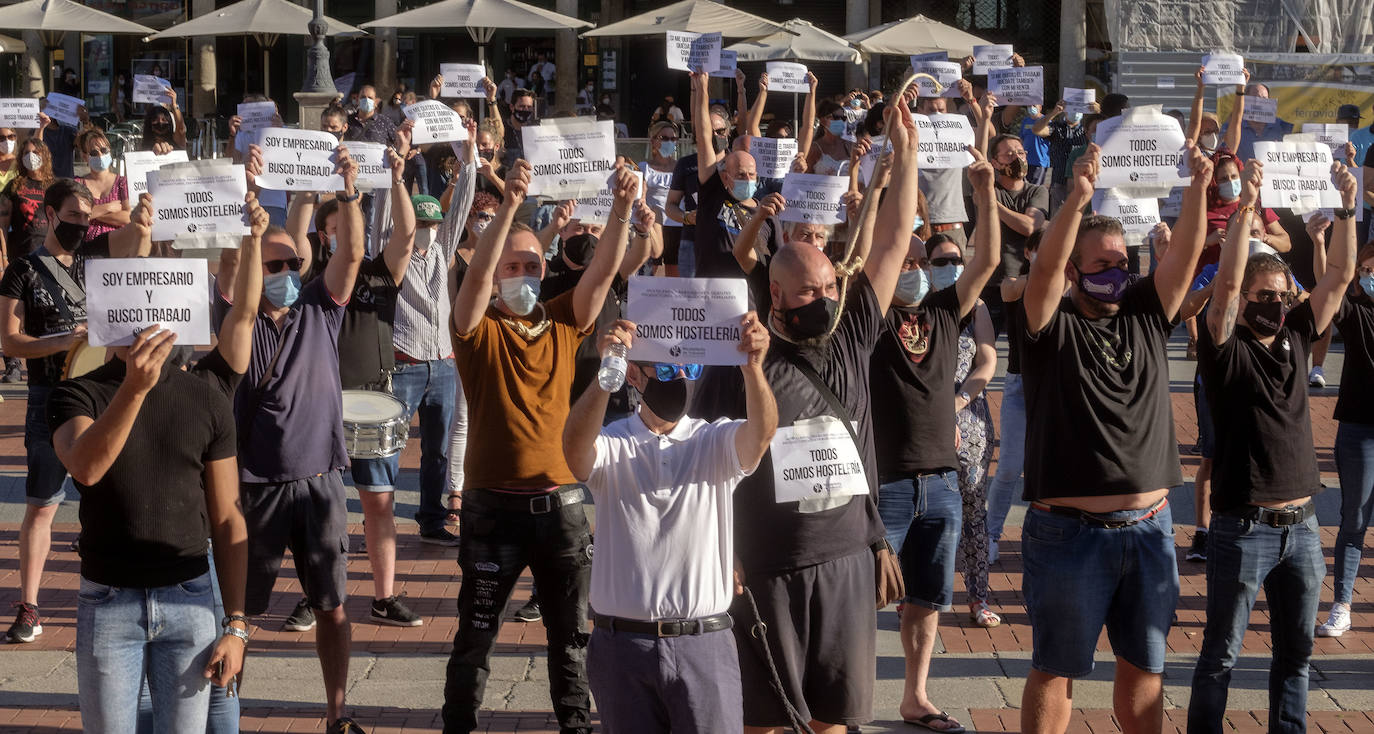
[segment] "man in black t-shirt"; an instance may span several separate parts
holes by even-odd
[[[1304,375],[1312,344],[1326,332],[1355,273],[1357,185],[1353,175],[1339,162],[1332,167],[1344,208],[1336,210],[1326,268],[1306,301],[1297,306],[1289,267],[1277,257],[1263,253],[1247,257],[1247,238],[1262,186],[1262,163],[1252,159],[1244,169],[1239,207],[1231,219],[1213,288],[1212,301],[1199,341],[1199,367],[1216,431],[1210,528],[1208,533],[1206,626],[1193,681],[1188,716],[1189,731],[1220,731],[1223,725],[1230,679],[1259,589],[1263,587],[1269,604],[1273,654],[1269,677],[1270,731],[1302,731],[1305,725],[1309,667],[1319,596],[1325,571],[1319,528],[1311,496],[1321,489]]]
[[[730,153],[726,148],[724,127],[712,130],[706,87],[708,76],[704,73],[694,73],[692,110],[698,160],[697,176],[700,186],[697,196],[697,207],[694,217],[694,277],[737,277],[743,274],[733,254],[734,242],[758,205],[753,196],[757,186],[756,164],[751,154],[741,149]],[[723,165],[719,171],[714,164],[722,156]]]
[[[765,316],[774,337],[763,368],[779,407],[779,430],[765,459],[734,493],[736,553],[743,570],[743,583],[753,593],[787,697],[815,731],[870,721],[877,617],[870,603],[876,585],[881,606],[899,597],[900,571],[886,542],[876,506],[877,480],[870,403],[870,364],[907,250],[918,192],[915,124],[905,104],[888,108],[887,128],[894,158],[891,187],[877,215],[872,249],[860,272],[840,288],[834,267],[819,248],[801,243],[783,246],[769,265],[772,309]],[[790,721],[775,696],[749,623],[735,625],[744,692],[746,727],[783,727]],[[736,370],[713,370],[690,413],[708,419],[745,416],[741,390],[729,389],[723,376]],[[731,610],[736,619],[753,620],[742,601]]]
[[[20,529],[19,556],[21,594],[16,621],[6,635],[11,642],[30,642],[43,632],[37,606],[38,588],[50,544],[51,524],[59,504],[63,501],[66,472],[56,456],[44,412],[49,393],[62,378],[66,356],[75,345],[85,343],[85,260],[90,257],[128,257],[148,252],[147,228],[151,226],[151,198],[143,194],[126,227],[84,242],[94,200],[86,186],[75,179],[59,179],[47,187],[42,205],[44,214],[51,224],[40,247],[28,256],[13,258],[0,279],[0,343],[6,356],[28,359],[28,393],[24,432],[26,453],[26,510]]]
[[[1162,725],[1162,680],[1168,631],[1180,589],[1167,494],[1181,479],[1170,399],[1166,346],[1203,243],[1206,189],[1213,165],[1193,146],[1186,153],[1192,176],[1170,246],[1153,274],[1131,284],[1123,230],[1115,218],[1081,215],[1091,200],[1100,164],[1100,149],[1094,145],[1075,164],[1069,196],[1045,232],[1020,305],[1025,315],[1021,362],[1027,400],[1025,498],[1032,503],[1023,527],[1024,593],[1033,633],[1032,667],[1022,699],[1022,729],[1029,731],[1065,731],[1071,718],[1071,680],[1092,672],[1096,643],[1105,624],[1116,656],[1115,692],[1116,714],[1128,731],[1158,731]]]
[[[873,358],[871,387],[886,398],[873,403],[873,414],[879,482],[878,509],[884,523],[887,540],[900,556],[905,588],[900,627],[908,674],[899,711],[901,719],[943,729],[959,726],[928,699],[925,684],[938,627],[938,612],[952,610],[955,557],[962,517],[955,430],[955,371],[961,320],[973,310],[983,287],[995,272],[1001,252],[999,227],[986,225],[995,218],[994,168],[977,152],[968,173],[981,223],[972,236],[973,261],[953,285],[931,294],[929,262],[925,245],[913,236]]]

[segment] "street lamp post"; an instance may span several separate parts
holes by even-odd
[[[315,0],[314,5],[313,16],[307,27],[313,42],[307,54],[306,74],[302,92],[317,94],[336,92],[330,73],[330,61],[329,52],[325,44],[327,28],[324,18],[323,0]]]

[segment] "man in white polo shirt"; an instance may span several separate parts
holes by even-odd
[[[752,311],[743,318],[739,349],[749,354],[742,370],[747,403],[746,421],[722,419],[713,423],[685,416],[689,383],[700,374],[700,365],[629,363],[625,378],[640,397],[637,413],[601,428],[610,394],[591,384],[571,410],[563,436],[566,459],[575,477],[587,484],[598,505],[597,554],[593,561],[590,600],[595,628],[588,645],[587,674],[607,734],[657,732],[727,734],[743,731],[743,703],[738,658],[728,609],[732,601],[733,493],[740,480],[753,471],[769,446],[777,424],[777,407],[762,368],[770,336]],[[635,325],[620,319],[601,340],[600,353],[615,342],[630,346]]]

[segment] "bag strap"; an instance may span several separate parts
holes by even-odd
[[[848,411],[830,388],[823,380],[811,364],[798,355],[788,353],[788,361],[804,375],[826,402],[837,419],[843,423],[858,449],[859,440]]]
[[[85,310],[85,292],[83,287],[75,282],[68,271],[63,267],[49,254],[36,252],[29,255],[31,261],[42,285],[49,293],[59,310],[63,318],[72,327],[79,321],[73,310],[73,306],[79,308],[84,316]]]

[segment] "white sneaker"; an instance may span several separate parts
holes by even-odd
[[[1316,628],[1316,636],[1321,637],[1340,637],[1343,633],[1351,628],[1350,608],[1346,605],[1337,603],[1332,605],[1326,622]]]
[[[1314,366],[1309,374],[1309,385],[1312,387],[1323,388],[1326,386],[1326,382],[1324,378],[1324,372],[1322,366]]]

